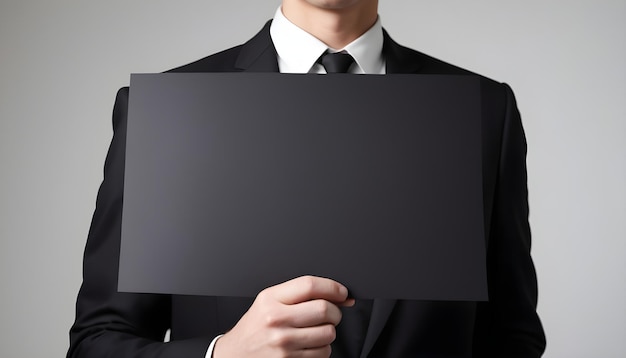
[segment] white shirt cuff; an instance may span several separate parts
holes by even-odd
[[[216,344],[217,340],[223,336],[223,334],[215,337],[210,344],[208,348],[206,353],[205,358],[212,358],[214,349]]]

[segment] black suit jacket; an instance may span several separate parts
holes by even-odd
[[[508,86],[480,77],[482,96],[482,158],[489,297],[490,302],[431,302],[375,300],[363,345],[356,347],[344,346],[332,356],[372,357],[539,357],[545,348],[544,333],[536,312],[537,293],[535,272],[530,255],[530,232],[528,224],[526,169],[526,142],[513,94]],[[251,304],[251,299],[117,293],[117,283],[123,189],[125,141],[128,97],[128,87],[118,91],[113,114],[114,136],[106,159],[104,180],[100,189],[84,256],[83,283],[78,296],[76,320],[70,332],[70,347],[67,357],[203,357],[212,338],[232,327]],[[277,57],[269,33],[269,22],[259,34],[243,45],[224,51],[170,71],[175,72],[278,72]],[[389,73],[450,74],[475,75],[469,72],[397,44],[385,33],[383,50]],[[171,327],[171,343],[162,343],[165,332]]]

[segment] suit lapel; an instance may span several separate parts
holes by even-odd
[[[268,21],[259,33],[243,45],[235,64],[235,67],[247,72],[277,72],[279,71],[276,51],[272,42],[269,29],[272,21]]]
[[[366,358],[372,349],[386,324],[397,301],[398,300],[375,299],[373,302],[371,317],[361,352],[360,358]]]
[[[386,63],[386,73],[391,74],[406,74],[417,73],[421,67],[421,60],[414,51],[404,47],[395,42],[388,34],[384,29],[383,53]]]

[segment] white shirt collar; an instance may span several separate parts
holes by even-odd
[[[270,34],[277,53],[280,72],[285,73],[314,73],[323,71],[316,61],[327,50],[334,52],[344,51],[352,55],[356,63],[353,69],[354,73],[385,74],[385,62],[382,55],[383,39],[383,32],[380,17],[368,31],[342,49],[329,49],[327,45],[312,35],[295,25],[284,16],[280,7],[276,12],[270,28]]]

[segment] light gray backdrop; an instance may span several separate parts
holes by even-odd
[[[129,0],[89,1],[3,0],[0,6],[0,312],[0,357],[61,357],[68,347],[68,330],[74,318],[74,300],[81,281],[82,253],[102,173],[103,162],[111,135],[110,117],[116,89],[128,84],[130,72],[159,72],[247,40],[273,15],[279,1],[237,0],[222,1],[198,0]],[[626,357],[626,85],[626,0],[540,0],[518,1],[486,0],[382,0],[380,12],[385,27],[398,42],[512,85],[515,90],[527,132],[531,218],[534,236],[533,252],[539,275],[540,297],[539,308],[548,336],[547,357]]]

